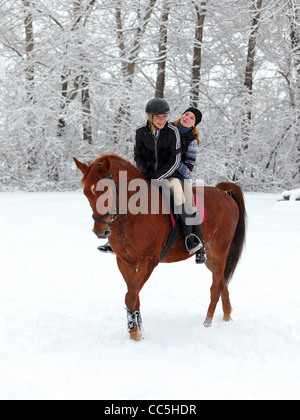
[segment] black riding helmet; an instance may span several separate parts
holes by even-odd
[[[146,112],[147,114],[158,115],[165,115],[170,114],[170,107],[168,103],[165,99],[158,98],[154,98],[147,103],[146,108]]]

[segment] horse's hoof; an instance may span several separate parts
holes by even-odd
[[[212,319],[208,318],[204,321],[204,324],[203,322],[204,327],[208,328],[211,327],[212,323]]]
[[[130,330],[130,339],[134,341],[141,341],[143,338],[142,334],[139,332],[139,328],[137,326],[135,327],[134,328]]]

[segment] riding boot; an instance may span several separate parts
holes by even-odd
[[[196,253],[196,264],[203,264],[207,261],[207,257],[204,244],[204,239],[203,235],[202,226],[201,224],[198,224],[193,226],[193,233],[200,239],[202,246]]]
[[[99,251],[107,254],[108,253],[114,254],[114,252],[109,243],[108,241],[105,245],[101,246],[100,246],[97,248]]]
[[[176,206],[176,211],[179,216],[180,225],[184,237],[185,243],[186,248],[189,254],[191,255],[198,251],[203,246],[200,239],[194,231],[194,227],[193,222],[199,216],[197,212],[192,214],[191,209],[187,203],[183,204],[185,205],[180,206]]]

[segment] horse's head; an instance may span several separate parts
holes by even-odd
[[[105,239],[111,234],[111,223],[114,217],[116,206],[116,186],[111,173],[111,162],[109,157],[103,157],[98,159],[89,165],[83,163],[74,158],[74,160],[78,168],[83,174],[82,182],[84,187],[84,193],[89,201],[90,204],[93,211],[94,226],[93,231],[99,239]]]

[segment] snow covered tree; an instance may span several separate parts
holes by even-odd
[[[300,180],[300,33],[300,8],[297,0],[225,0],[194,0],[190,2],[170,0],[132,0],[125,2],[118,0],[18,0],[0,0],[1,29],[0,34],[0,189],[23,188],[29,190],[67,189],[76,188],[78,178],[71,159],[75,155],[87,161],[104,152],[116,152],[132,160],[135,129],[145,121],[145,104],[153,95],[164,96],[170,103],[172,112],[170,119],[176,119],[191,104],[199,107],[203,113],[203,121],[200,127],[202,144],[195,176],[204,178],[209,185],[224,180],[236,180],[247,190],[293,189]]]
[[[243,140],[244,142],[243,147],[245,150],[249,147],[248,143],[251,129],[250,126],[252,118],[251,102],[251,98],[253,93],[253,87],[254,71],[256,50],[257,38],[258,30],[259,30],[263,0],[253,0],[252,9],[254,13],[253,21],[251,27],[251,31],[249,39],[248,49],[246,70],[245,75],[245,80],[244,84],[246,89],[246,111],[243,117],[242,126]]]
[[[167,23],[169,18],[170,8],[170,0],[163,0],[162,12],[161,23],[159,33],[159,42],[158,63],[158,67],[156,83],[156,88],[155,97],[160,98],[164,98],[165,86],[166,71],[167,55],[168,48],[167,41],[167,36],[168,32]]]
[[[126,126],[130,124],[132,88],[134,80],[135,72],[138,59],[142,46],[143,39],[146,31],[157,0],[153,0],[143,1],[135,1],[136,8],[132,10],[132,4],[129,3],[130,10],[124,16],[123,7],[123,2],[118,0],[114,2],[115,4],[115,13],[119,50],[122,68],[122,82],[123,86],[122,93],[123,97],[115,120],[114,131],[115,141],[117,142],[120,135],[126,135]],[[125,131],[120,131],[120,127],[125,124]],[[127,27],[128,23],[130,28]]]
[[[291,108],[295,111],[294,118],[294,132],[297,151],[297,156],[296,163],[298,167],[298,173],[297,182],[300,182],[300,6],[296,4],[296,1],[290,0],[289,5],[289,16],[291,28],[290,30],[291,44],[292,49],[291,50],[292,60],[291,58],[292,72],[292,80],[287,79],[289,85],[291,101]]]
[[[190,97],[191,106],[198,107],[199,101],[199,85],[201,76],[202,54],[203,35],[204,29],[204,23],[206,15],[207,9],[206,10],[208,1],[204,0],[205,1],[201,1],[200,5],[195,1],[191,2],[194,4],[196,15],[196,21],[197,21],[195,33],[194,46],[193,58],[192,73],[192,77]]]

